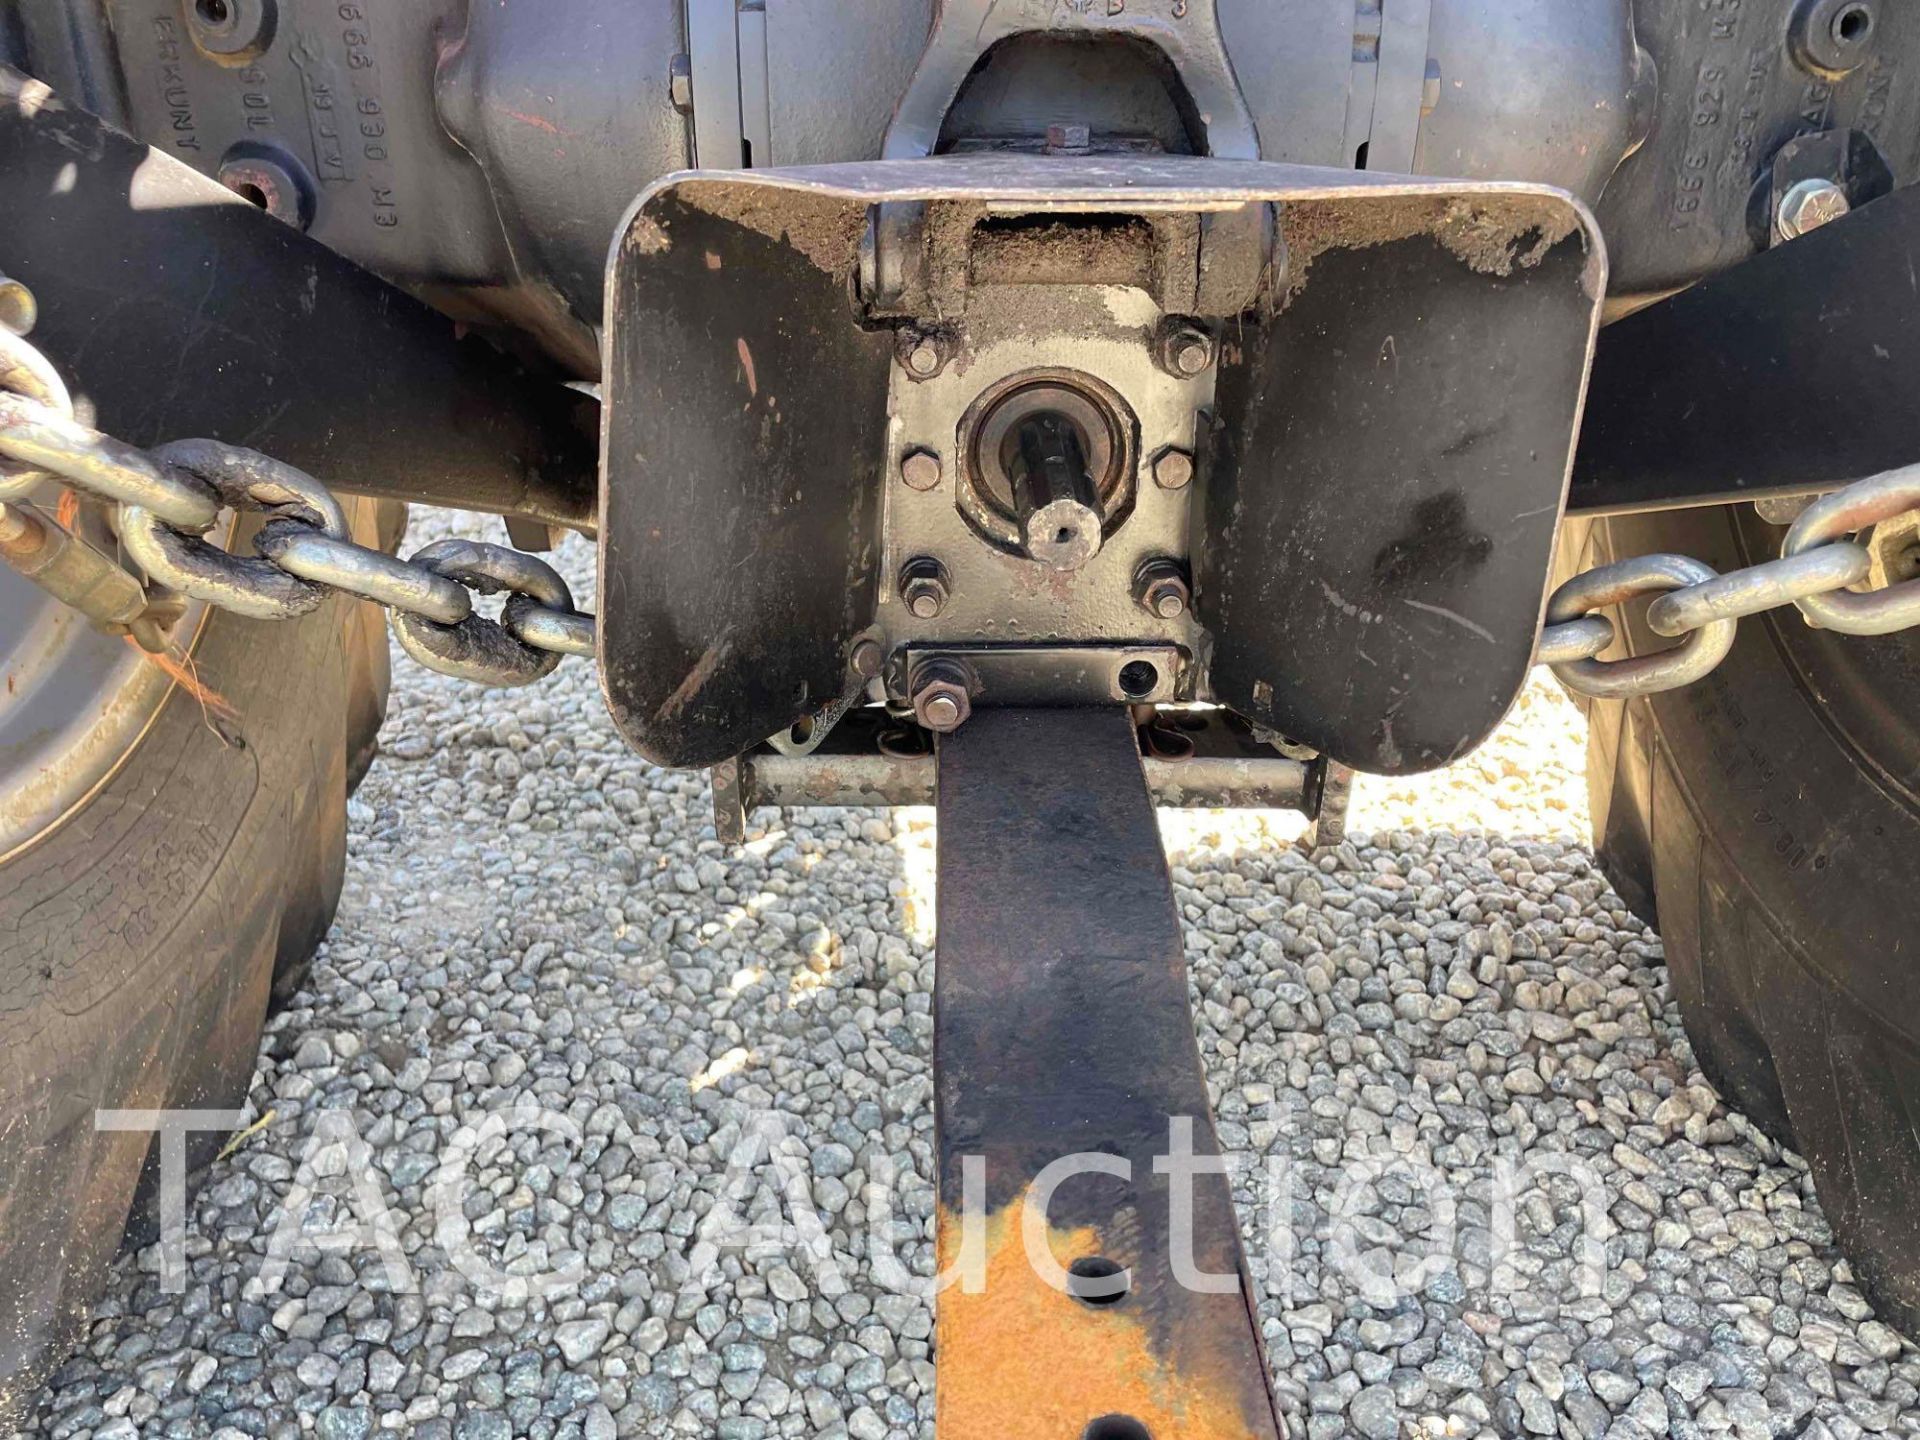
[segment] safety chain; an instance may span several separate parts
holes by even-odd
[[[125,578],[138,592],[133,598],[108,574],[59,589],[41,574],[34,577],[99,621],[143,636],[138,619],[149,603],[144,587],[22,500],[27,491],[50,479],[120,507],[119,534],[125,549],[155,585],[242,615],[277,620],[308,614],[335,592],[385,606],[404,650],[433,671],[496,686],[521,686],[547,676],[565,655],[594,655],[595,618],[576,609],[564,578],[538,557],[483,541],[447,540],[428,545],[405,562],[351,541],[341,504],[319,480],[258,452],[210,440],[184,440],[142,451],[77,423],[66,386],[44,355],[15,332],[0,324],[0,554],[32,573],[8,538],[34,528]],[[1738,619],[1792,602],[1811,623],[1847,634],[1878,635],[1920,625],[1920,578],[1857,594],[1875,567],[1859,533],[1920,511],[1920,464],[1857,482],[1813,502],[1791,523],[1779,558],[1726,574],[1684,555],[1652,554],[1604,565],[1568,580],[1550,598],[1535,657],[1575,692],[1609,698],[1647,695],[1690,684],[1712,671],[1732,649]],[[1615,623],[1597,611],[1657,593],[1647,612],[1648,628],[1681,643],[1664,651],[1614,660],[1596,658],[1616,640]],[[226,508],[266,513],[251,556],[232,556],[203,538]],[[498,623],[474,611],[472,592],[509,594]]]
[[[1853,592],[1873,571],[1873,554],[1853,537],[1873,527],[1920,513],[1920,464],[1860,480],[1811,502],[1793,521],[1784,539],[1780,557],[1722,575],[1697,559],[1675,554],[1652,554],[1614,562],[1571,578],[1550,597],[1536,655],[1569,689],[1598,698],[1624,698],[1672,690],[1703,678],[1725,658],[1733,645],[1738,620],[1791,602],[1811,624],[1849,635],[1882,635],[1920,625],[1920,579],[1911,579],[1866,593]],[[1646,595],[1658,595],[1645,612],[1648,628],[1681,643],[1662,651],[1613,660],[1595,658],[1617,638],[1613,622],[1595,612]]]
[[[563,656],[594,654],[595,618],[578,610],[563,576],[539,558],[504,546],[465,540],[435,541],[404,561],[351,540],[344,510],[329,488],[302,471],[249,449],[205,439],[175,441],[144,452],[79,423],[65,383],[40,351],[15,331],[0,324],[0,555],[106,627],[126,630],[153,648],[140,622],[150,608],[147,588],[23,498],[48,480],[118,506],[119,542],[155,587],[257,619],[289,619],[313,612],[333,593],[347,594],[388,608],[400,645],[420,663],[441,673],[505,688],[525,685],[549,675]],[[251,557],[230,554],[205,538],[225,509],[265,513]],[[497,622],[475,611],[472,594],[509,595]]]

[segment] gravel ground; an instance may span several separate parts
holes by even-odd
[[[738,854],[712,840],[705,777],[652,771],[622,750],[581,661],[530,691],[488,694],[400,661],[384,757],[353,802],[347,896],[307,986],[270,1028],[250,1104],[262,1125],[219,1164],[191,1210],[185,1292],[163,1293],[156,1250],[123,1257],[84,1347],[43,1398],[39,1434],[451,1436],[930,1436],[934,1380],[927,1304],[876,1287],[864,1263],[863,1183],[889,1162],[909,1178],[891,1233],[910,1269],[930,1269],[931,815],[770,811]],[[1199,1034],[1227,1146],[1239,1156],[1293,1160],[1300,1241],[1290,1259],[1254,1258],[1276,1387],[1294,1435],[1834,1436],[1920,1432],[1920,1360],[1864,1303],[1816,1205],[1805,1167],[1725,1108],[1694,1067],[1653,937],[1612,896],[1589,855],[1577,716],[1554,691],[1534,686],[1493,744],[1443,776],[1359,784],[1351,841],[1314,859],[1290,847],[1291,817],[1169,814],[1164,820],[1198,993]],[[1363,1156],[1406,1156],[1434,1167],[1460,1194],[1453,1254],[1412,1300],[1373,1304],[1321,1235],[1340,1167]],[[720,1213],[765,1218],[767,1172],[799,1177],[845,1279],[775,1246],[704,1248]],[[1488,1177],[1499,1158],[1553,1152],[1581,1157],[1599,1186],[1557,1181],[1526,1196],[1504,1286],[1492,1283]],[[501,1294],[463,1276],[426,1204],[437,1162],[461,1144],[474,1152],[464,1215],[474,1252],[521,1282]],[[1370,1255],[1417,1255],[1436,1220],[1421,1191],[1388,1175],[1359,1204],[1350,1229]],[[379,1251],[272,1243],[348,1222],[368,1194],[393,1204],[393,1249],[418,1291],[399,1294]],[[1581,1295],[1569,1258],[1583,1192],[1604,1199],[1602,1293]],[[580,1127],[572,1139],[525,1126],[475,1138],[463,1121],[527,1102],[562,1111]],[[527,1275],[583,1265],[575,1289],[530,1295]],[[753,1137],[769,1135],[780,1165],[754,1170]],[[575,545],[562,560],[584,582],[592,556]]]

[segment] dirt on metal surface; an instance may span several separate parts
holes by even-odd
[[[1500,276],[1537,265],[1554,246],[1578,228],[1579,211],[1554,197],[1520,195],[1507,197],[1414,196],[1388,200],[1342,198],[1323,201],[1299,201],[1281,205],[1280,226],[1288,257],[1286,282],[1278,303],[1283,307],[1304,284],[1315,257],[1330,250],[1371,248],[1418,235],[1428,235],[1477,273]]]

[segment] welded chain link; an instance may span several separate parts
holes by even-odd
[[[80,423],[63,380],[39,350],[13,331],[0,326],[0,506],[24,507],[27,493],[50,481],[119,507],[118,532],[122,546],[154,586],[256,619],[290,619],[313,612],[332,594],[346,594],[388,608],[402,648],[435,671],[495,686],[522,686],[549,675],[563,656],[595,653],[595,618],[578,610],[561,574],[536,556],[480,541],[447,540],[428,545],[405,561],[352,541],[344,509],[328,487],[305,472],[249,449],[206,439],[182,440],[141,451]],[[234,555],[205,538],[228,510],[264,513],[252,555]],[[498,622],[475,611],[475,594],[508,594]],[[54,523],[34,511],[36,525]]]
[[[1595,697],[1618,698],[1656,693],[1690,684],[1711,672],[1730,652],[1738,620],[1787,604],[1797,605],[1809,623],[1845,634],[1880,635],[1920,626],[1920,579],[1911,579],[1863,594],[1856,590],[1871,577],[1874,557],[1856,538],[1863,531],[1920,513],[1920,464],[1861,480],[1814,501],[1790,524],[1779,558],[1722,575],[1691,557],[1661,553],[1622,560],[1571,578],[1550,597],[1536,658],[1572,690]],[[1645,612],[1648,629],[1681,642],[1666,650],[1613,660],[1597,659],[1617,638],[1613,621],[1595,612],[1647,595],[1657,595]]]

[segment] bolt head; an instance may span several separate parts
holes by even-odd
[[[940,587],[936,583],[928,581],[915,581],[908,586],[904,597],[910,611],[916,618],[929,619],[937,617],[944,607],[944,596]]]
[[[1161,489],[1176,490],[1183,488],[1192,481],[1194,470],[1193,457],[1185,451],[1171,449],[1161,453],[1153,462],[1153,476],[1156,483]]]
[[[902,480],[910,488],[917,491],[930,491],[939,485],[942,474],[942,465],[939,457],[930,450],[914,450],[902,460],[900,470]]]
[[[1851,207],[1845,190],[1833,181],[1821,179],[1808,179],[1794,183],[1782,197],[1777,214],[1777,226],[1782,236],[1791,239],[1805,234],[1847,214]]]
[[[880,673],[884,656],[883,648],[877,640],[868,637],[858,640],[853,646],[849,656],[849,667],[855,675],[862,679],[870,680]]]
[[[1194,377],[1203,372],[1211,362],[1212,356],[1211,346],[1205,338],[1196,332],[1183,332],[1172,341],[1169,348],[1169,357],[1176,372],[1187,377]]]
[[[924,688],[915,699],[916,717],[924,727],[937,733],[953,733],[970,717],[970,699],[963,687],[945,682],[936,682]]]
[[[925,339],[914,344],[907,354],[907,367],[912,374],[925,378],[932,376],[939,370],[941,362],[940,353],[936,345]]]
[[[1148,591],[1147,604],[1152,613],[1164,619],[1176,618],[1185,612],[1187,605],[1184,587],[1175,582],[1164,581],[1155,583]]]

